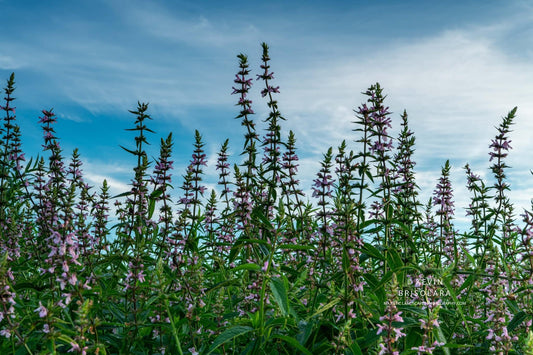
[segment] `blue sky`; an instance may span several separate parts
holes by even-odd
[[[237,115],[236,97],[230,95],[237,66],[236,54],[245,52],[249,57],[254,74],[259,73],[260,43],[264,41],[270,45],[275,84],[280,86],[279,106],[287,120],[283,129],[295,131],[301,158],[301,178],[308,191],[322,153],[346,139],[354,151],[353,111],[364,99],[361,92],[377,81],[385,88],[397,129],[400,113],[406,109],[417,138],[417,175],[424,199],[430,196],[446,158],[451,160],[458,207],[469,204],[462,166],[469,161],[476,172],[489,178],[488,145],[502,116],[518,105],[518,116],[512,137],[513,150],[509,159],[512,197],[519,207],[529,207],[533,191],[533,178],[529,172],[533,167],[533,49],[533,6],[527,1],[248,1],[244,2],[103,0],[79,1],[0,1],[0,77],[4,84],[10,73],[16,72],[17,121],[22,128],[24,147],[28,154],[36,154],[40,150],[41,133],[37,121],[41,110],[53,108],[60,121],[56,129],[67,155],[77,146],[84,160],[86,178],[96,186],[106,177],[117,194],[126,188],[133,161],[118,146],[133,146],[133,135],[123,130],[133,125],[133,116],[126,111],[136,107],[137,101],[149,102],[153,131],[153,156],[157,154],[159,139],[172,131],[175,138],[175,176],[181,176],[191,154],[195,128],[203,135],[209,159],[213,163],[221,143],[229,137],[232,154],[237,155],[241,150],[243,129],[233,117]],[[266,117],[266,104],[259,96],[257,82],[253,99],[257,121]],[[214,173],[214,164],[206,171]]]

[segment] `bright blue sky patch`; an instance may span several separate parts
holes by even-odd
[[[243,127],[233,117],[237,116],[236,97],[231,95],[238,53],[249,55],[254,75],[259,73],[260,43],[264,41],[270,45],[275,84],[280,86],[280,110],[287,119],[283,129],[295,131],[301,158],[301,178],[308,191],[322,153],[346,139],[354,151],[353,112],[364,98],[360,93],[378,80],[384,88],[398,129],[400,112],[406,109],[417,138],[417,170],[423,197],[429,197],[445,159],[451,160],[458,207],[468,205],[463,166],[468,161],[478,173],[489,176],[488,146],[501,117],[518,105],[518,117],[511,137],[513,149],[509,161],[513,200],[521,207],[529,207],[533,190],[529,171],[533,166],[531,133],[533,128],[533,7],[526,1],[268,1],[261,2],[96,0],[86,1],[0,1],[1,22],[0,77],[5,81],[12,71],[16,74],[17,120],[22,129],[24,146],[29,155],[40,151],[41,133],[37,123],[40,110],[53,108],[59,119],[57,131],[66,155],[77,146],[86,163],[84,171],[91,183],[98,185],[107,176],[118,194],[125,186],[132,163],[118,145],[133,146],[133,135],[123,130],[133,126],[133,117],[126,110],[135,109],[137,101],[150,102],[153,155],[157,154],[159,140],[172,130],[175,140],[176,177],[182,174],[192,151],[195,128],[203,135],[211,162],[224,139],[230,138],[231,151],[236,155],[241,151]],[[261,84],[256,82],[254,99],[255,120],[266,118],[266,105],[257,93]]]

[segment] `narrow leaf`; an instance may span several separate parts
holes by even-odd
[[[228,329],[219,335],[215,340],[212,345],[207,354],[212,353],[215,349],[221,345],[226,343],[237,337],[248,333],[254,329],[248,326],[235,326]]]

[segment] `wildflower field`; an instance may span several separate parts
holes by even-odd
[[[8,78],[0,108],[3,116],[0,140],[0,354],[493,354],[533,354],[532,316],[533,312],[533,212],[515,211],[508,195],[506,158],[510,150],[510,133],[517,109],[512,109],[501,121],[489,146],[487,165],[493,175],[485,182],[467,164],[464,169],[471,202],[467,210],[472,226],[465,232],[454,228],[454,198],[449,176],[451,164],[443,162],[441,178],[436,182],[431,201],[420,201],[415,174],[415,136],[409,127],[408,114],[392,115],[387,107],[385,90],[377,83],[364,92],[365,101],[354,111],[354,120],[345,124],[353,133],[354,152],[345,141],[324,151],[321,167],[314,178],[310,197],[298,177],[297,137],[291,131],[287,138],[281,135],[284,118],[276,100],[279,88],[275,86],[267,45],[263,43],[262,62],[255,81],[246,56],[240,53],[233,91],[237,103],[235,126],[242,125],[243,139],[231,147],[241,153],[231,157],[228,139],[221,145],[217,160],[218,188],[210,191],[204,185],[207,160],[201,135],[197,130],[187,171],[173,172],[173,134],[159,139],[150,128],[149,104],[140,103],[132,112],[134,141],[123,149],[125,156],[134,156],[137,162],[131,172],[130,190],[111,197],[106,180],[99,186],[89,186],[83,178],[83,152],[64,152],[55,131],[56,112],[42,110],[43,149],[39,157],[24,157],[15,107],[15,75]],[[252,103],[248,96],[255,82],[265,103]],[[267,104],[269,116],[255,119],[253,106]],[[145,149],[160,140],[160,155],[152,160]],[[388,133],[393,124],[402,128],[396,138]]]

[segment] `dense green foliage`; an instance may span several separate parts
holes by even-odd
[[[134,145],[121,148],[138,160],[132,171],[131,189],[112,198],[107,183],[93,188],[85,182],[78,150],[66,159],[54,131],[55,113],[45,110],[40,120],[44,134],[43,155],[35,160],[23,157],[13,101],[14,75],[7,82],[2,110],[4,118],[0,139],[0,354],[28,354],[71,353],[96,354],[325,354],[533,353],[532,317],[533,253],[533,215],[527,211],[515,213],[508,194],[505,159],[510,148],[508,136],[517,108],[504,117],[489,151],[492,182],[486,182],[465,166],[471,201],[468,211],[472,221],[470,231],[458,232],[454,226],[453,190],[449,180],[450,164],[446,162],[429,203],[419,202],[412,157],[416,138],[409,128],[407,112],[400,116],[401,131],[398,137],[389,136],[392,121],[381,86],[375,83],[364,93],[366,101],[355,111],[355,122],[350,123],[357,151],[349,150],[346,141],[326,151],[308,197],[299,182],[295,134],[282,137],[280,124],[285,120],[279,110],[267,46],[263,45],[261,72],[258,76],[269,111],[262,138],[253,119],[254,112],[248,94],[252,84],[247,57],[241,54],[234,88],[244,135],[242,153],[231,166],[227,139],[221,147],[217,160],[218,188],[210,191],[202,184],[207,160],[200,132],[195,133],[192,158],[181,180],[172,179],[172,134],[161,140],[159,157],[152,162],[145,149],[150,137],[148,105],[140,103],[134,111]]]

